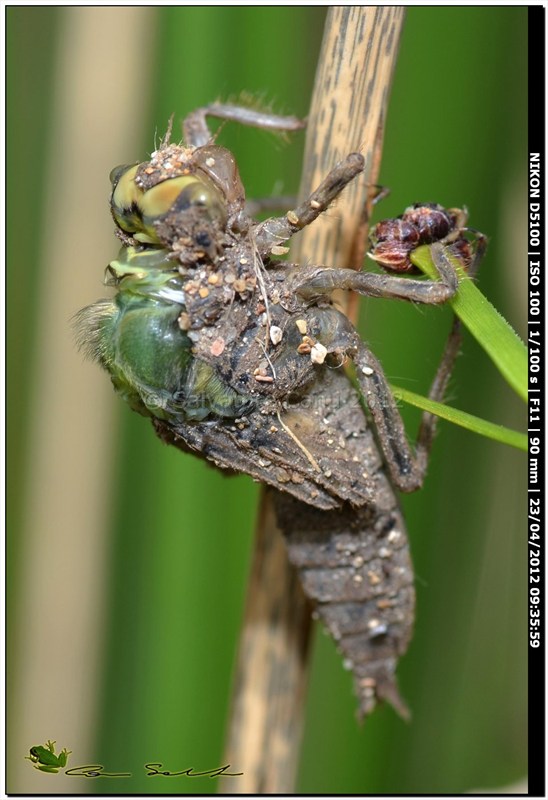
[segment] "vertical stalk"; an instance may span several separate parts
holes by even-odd
[[[223,763],[231,763],[233,772],[243,771],[242,777],[225,777],[219,790],[224,793],[290,793],[294,791],[302,731],[310,639],[310,607],[294,571],[287,561],[285,546],[276,524],[271,492],[263,493],[259,512],[254,553],[236,673],[231,717]],[[365,158],[365,172],[346,189],[331,211],[302,232],[292,251],[293,261],[359,268],[363,260],[373,183],[377,181],[388,98],[403,19],[402,7],[332,7],[328,13],[309,116],[300,196],[304,197],[319,184],[335,163],[352,151],[361,151]],[[352,318],[357,307],[352,302]]]

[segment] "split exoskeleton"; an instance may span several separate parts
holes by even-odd
[[[108,268],[108,283],[116,288],[115,298],[100,301],[79,312],[77,323],[81,345],[107,369],[118,392],[139,412],[152,418],[158,434],[166,441],[207,458],[221,468],[243,472],[307,504],[315,516],[289,544],[290,557],[301,570],[305,587],[354,670],[362,715],[382,696],[404,711],[393,679],[397,657],[405,650],[412,626],[413,586],[404,528],[384,467],[397,488],[410,492],[421,485],[435,428],[435,416],[424,414],[414,452],[409,446],[398,410],[378,360],[361,340],[349,320],[329,302],[334,289],[430,304],[444,303],[456,293],[458,282],[454,258],[472,271],[483,249],[484,239],[478,236],[475,247],[465,236],[466,213],[431,204],[412,207],[398,220],[379,223],[372,237],[372,257],[389,272],[383,274],[313,265],[302,267],[279,260],[290,238],[315,220],[364,169],[363,157],[355,152],[335,166],[309,198],[283,215],[258,222],[248,214],[243,187],[233,153],[214,143],[205,118],[211,116],[255,126],[290,131],[302,127],[301,121],[219,103],[192,112],[184,123],[185,145],[170,144],[168,135],[149,161],[113,169],[111,207],[123,249]],[[374,544],[369,533],[359,547],[347,546],[348,564],[326,563],[326,570],[349,568],[354,585],[348,599],[329,600],[330,591],[307,584],[306,572],[320,571],[323,555],[311,565],[302,546],[327,519],[315,511],[330,512],[330,528],[345,520],[340,533],[345,542],[360,513],[362,532],[377,530]],[[429,396],[441,401],[459,348],[458,324],[454,324]],[[421,244],[429,244],[439,280],[420,279],[394,274],[413,272],[409,254]],[[372,565],[382,549],[393,553],[402,530],[402,563],[375,580]],[[357,380],[375,427],[381,458],[355,392],[342,367],[349,358],[355,363]],[[344,645],[357,636],[381,647],[365,656],[358,670],[359,655]],[[287,497],[279,512],[281,521],[298,516]],[[347,624],[331,612],[333,603],[346,604]],[[369,609],[360,622],[358,608],[376,597],[376,611]],[[407,629],[390,638],[398,623]]]

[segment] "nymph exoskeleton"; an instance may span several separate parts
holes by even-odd
[[[321,184],[302,204],[282,215],[258,223],[246,210],[245,194],[233,154],[214,142],[205,120],[208,115],[259,127],[293,131],[303,126],[298,120],[217,103],[191,113],[184,122],[185,145],[169,144],[169,134],[149,161],[113,169],[111,208],[123,249],[108,267],[108,283],[116,289],[115,298],[97,302],[77,315],[78,338],[85,350],[109,371],[115,387],[136,411],[152,418],[159,437],[182,449],[196,452],[222,468],[243,472],[281,491],[277,503],[280,526],[286,530],[290,559],[299,568],[304,586],[353,671],[362,716],[373,708],[378,697],[387,699],[404,714],[394,675],[398,656],[405,652],[411,633],[414,599],[413,578],[404,525],[390,482],[405,492],[421,486],[436,425],[434,416],[424,413],[414,452],[408,444],[400,415],[380,365],[346,317],[329,302],[333,289],[349,289],[367,295],[438,304],[454,296],[458,283],[453,256],[467,267],[481,251],[464,237],[465,213],[428,204],[407,209],[401,221],[380,223],[372,241],[372,257],[387,268],[408,270],[409,253],[419,244],[429,244],[439,281],[310,265],[302,267],[277,260],[291,236],[314,221],[363,170],[363,156],[354,152],[334,167]],[[441,401],[459,348],[458,326],[454,324],[429,396]],[[341,366],[349,359],[355,363],[357,380],[376,430],[380,454],[356,393]]]

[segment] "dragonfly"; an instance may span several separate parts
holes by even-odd
[[[148,161],[122,165],[111,171],[111,211],[121,250],[107,268],[105,281],[115,295],[91,304],[76,314],[75,325],[80,348],[108,372],[115,389],[134,410],[151,420],[157,435],[165,442],[202,457],[223,470],[246,474],[272,488],[279,525],[285,534],[289,559],[299,572],[303,587],[353,675],[359,717],[368,715],[379,701],[388,701],[405,718],[409,711],[397,687],[396,668],[412,637],[415,598],[413,571],[405,525],[395,490],[411,492],[422,486],[436,426],[436,416],[424,412],[414,448],[409,445],[404,425],[380,363],[330,297],[335,289],[423,304],[444,304],[457,293],[456,261],[473,275],[485,248],[485,238],[467,227],[467,212],[430,203],[411,205],[399,218],[380,222],[372,231],[370,255],[383,272],[291,264],[282,259],[292,236],[313,223],[364,169],[363,155],[354,152],[335,165],[311,195],[286,213],[260,221],[251,213],[259,204],[248,204],[234,155],[216,142],[208,126],[208,116],[270,130],[296,131],[305,125],[298,119],[228,104],[214,103],[191,112],[183,122],[184,144],[171,143],[171,127]],[[428,397],[442,401],[461,342],[459,323],[455,317]],[[414,249],[428,244],[439,279],[417,278],[411,258]],[[345,367],[353,364],[353,381]]]

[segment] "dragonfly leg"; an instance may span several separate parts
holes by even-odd
[[[397,407],[396,402],[380,364],[371,351],[360,341],[356,351],[352,356],[356,367],[357,379],[374,422],[380,443],[392,480],[401,491],[410,492],[420,488],[425,476],[430,450],[436,431],[437,417],[427,412],[423,412],[414,453],[407,440],[403,422]],[[430,400],[442,402],[461,344],[460,322],[455,316],[444,350],[443,355],[428,395]]]
[[[444,246],[440,243],[431,244],[432,258],[440,276],[440,280],[421,280],[385,274],[373,273],[342,268],[314,267],[309,268],[296,275],[297,284],[292,287],[300,296],[309,301],[313,301],[323,296],[328,295],[335,289],[351,290],[367,296],[400,299],[427,304],[441,304],[453,297],[458,287],[458,276],[454,266],[444,252]]]
[[[319,186],[304,202],[281,217],[268,219],[256,226],[254,236],[258,252],[262,256],[268,255],[274,246],[279,246],[290,239],[293,235],[310,224],[321,215],[341,192],[364,168],[364,157],[358,153],[351,153],[333,168]]]
[[[247,126],[278,131],[296,131],[305,127],[306,122],[292,116],[281,116],[266,112],[230,104],[213,103],[193,111],[184,119],[183,130],[185,141],[189,146],[200,147],[210,143],[213,137],[206,120],[207,116],[230,121],[234,121]]]

